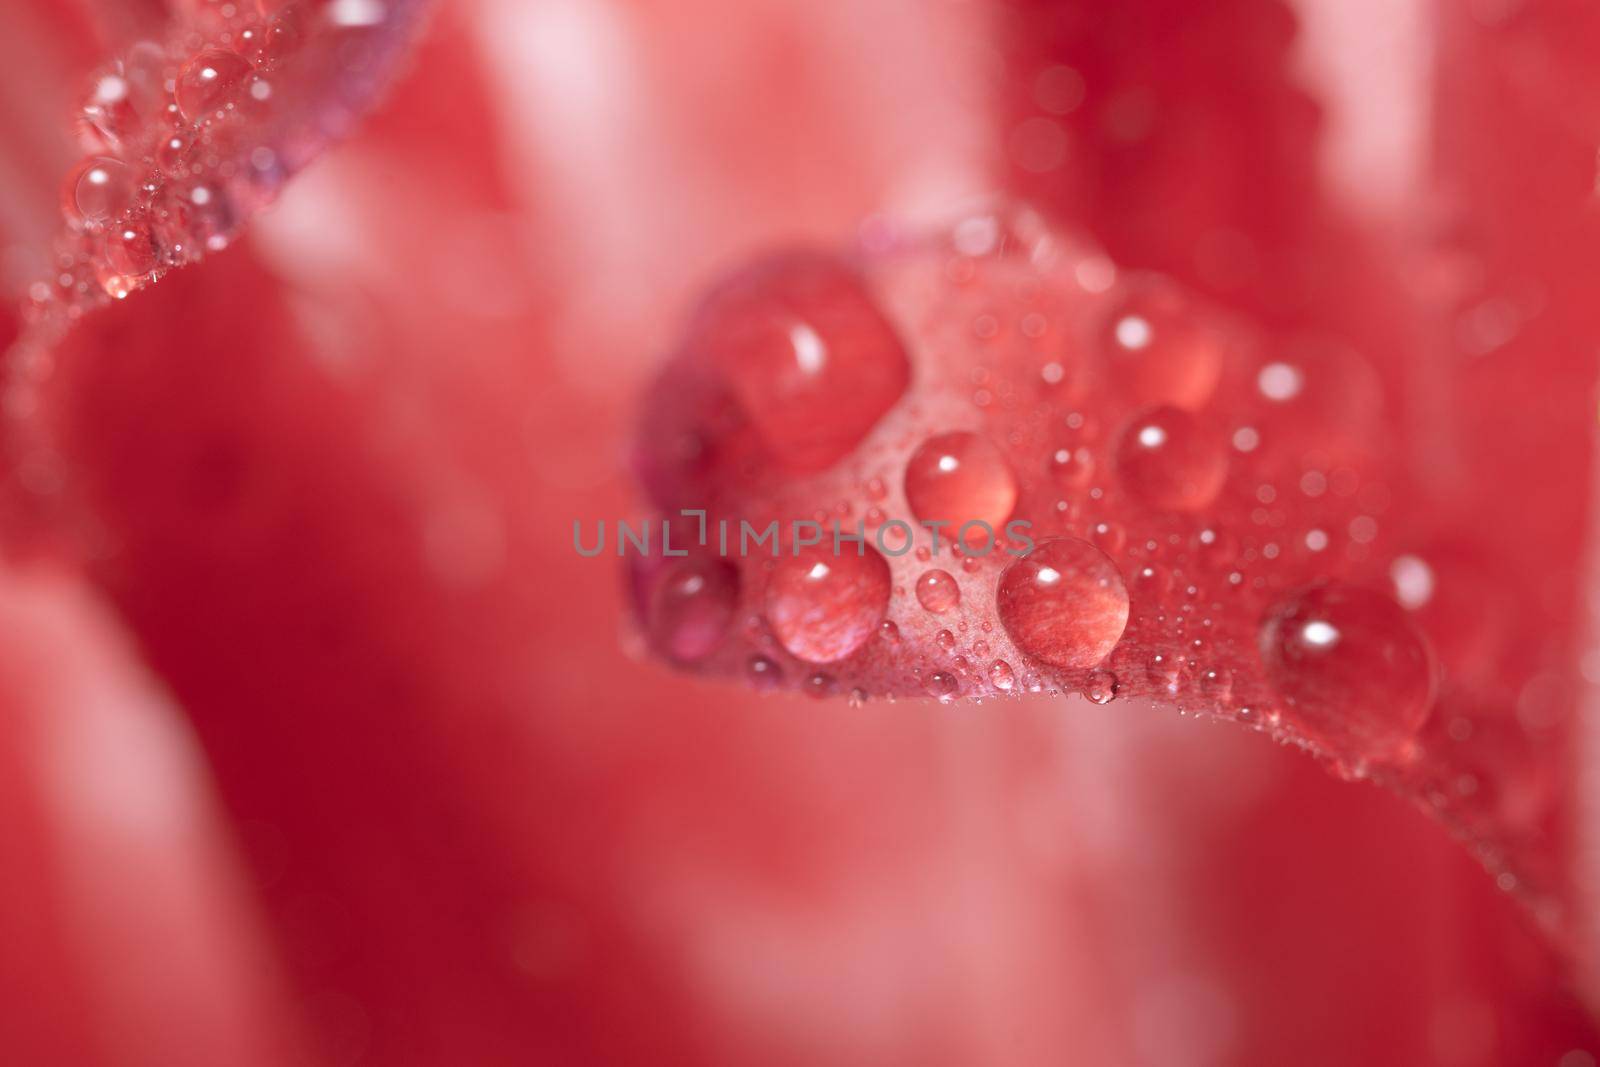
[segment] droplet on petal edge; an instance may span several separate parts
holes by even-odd
[[[308,18],[304,3],[277,4],[269,14],[253,3],[187,8],[194,22],[174,21],[166,42],[139,41],[85,81],[79,137],[92,152],[65,177],[60,198],[65,226],[56,241],[53,275],[28,290],[22,344],[46,347],[81,313],[157,279],[162,273],[226,246],[253,213],[275,200],[283,180],[352,127],[397,69],[421,27],[432,0],[394,0],[361,6],[382,13],[377,19]],[[137,233],[100,236],[122,219],[137,219]],[[269,83],[259,71],[274,71]]]
[[[1380,592],[1343,584],[1320,584],[1293,593],[1270,610],[1261,626],[1260,655],[1270,680],[1292,723],[1341,758],[1365,761],[1397,758],[1423,725],[1435,700],[1436,672],[1430,647],[1399,605]]]

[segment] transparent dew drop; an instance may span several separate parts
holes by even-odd
[[[739,579],[736,568],[724,560],[705,558],[689,558],[678,561],[663,574],[656,585],[648,606],[647,633],[651,645],[668,658],[684,663],[702,660],[722,644],[732,624],[738,599]]]
[[[996,660],[989,667],[989,677],[992,685],[1001,692],[1010,692],[1014,687],[1016,682],[1014,672],[1011,666],[1004,660]]]
[[[901,340],[854,269],[834,257],[813,253],[795,253],[761,261],[732,276],[712,293],[697,312],[685,343],[686,352],[709,363],[720,374],[773,460],[792,471],[821,471],[846,456],[907,390],[911,368]]]
[[[159,264],[159,253],[148,222],[142,217],[127,217],[108,229],[104,241],[104,253],[107,264],[114,270],[124,276],[136,276],[148,274],[155,270]]]
[[[1195,512],[1210,505],[1219,494],[1227,474],[1227,454],[1220,440],[1187,413],[1169,406],[1148,411],[1135,418],[1124,431],[1116,450],[1117,477],[1129,495],[1154,509]]]
[[[935,614],[943,614],[958,606],[960,601],[960,588],[953,576],[944,570],[936,569],[925,572],[917,581],[915,589],[918,601],[925,610]]]
[[[1094,476],[1094,463],[1092,453],[1085,447],[1063,446],[1052,453],[1049,462],[1049,473],[1055,484],[1063,489],[1074,490],[1086,487]]]
[[[1199,684],[1201,693],[1212,705],[1214,710],[1221,711],[1231,700],[1233,682],[1231,672],[1221,668],[1211,668],[1200,673]]]
[[[105,72],[95,79],[83,107],[83,119],[98,137],[99,142],[113,150],[138,127],[139,117],[132,101],[133,86],[120,70]]]
[[[890,568],[882,555],[868,545],[861,556],[852,553],[832,554],[830,545],[801,548],[797,554],[781,558],[769,575],[765,595],[765,614],[773,632],[785,649],[798,658],[813,663],[831,663],[849,656],[879,630],[887,608],[891,590]]]
[[[126,206],[133,194],[133,177],[127,165],[114,157],[96,156],[84,160],[69,173],[62,190],[62,208],[69,221],[91,224],[104,222]]]
[[[1179,689],[1180,670],[1176,661],[1171,657],[1163,653],[1156,653],[1151,655],[1146,665],[1145,671],[1148,682],[1158,690],[1174,695]]]
[[[942,523],[941,540],[946,543],[956,541],[980,549],[1001,533],[1015,506],[1018,490],[1014,473],[998,448],[984,436],[964,431],[931,436],[913,453],[906,466],[904,485],[907,500],[915,516],[924,524]]]
[[[1107,522],[1099,522],[1092,528],[1091,535],[1095,544],[1105,552],[1111,554],[1118,554],[1122,552],[1126,542],[1126,536],[1121,526],[1115,523]]]
[[[231,200],[221,187],[207,182],[196,182],[188,185],[178,184],[167,186],[158,197],[156,210],[158,226],[167,230],[162,236],[165,245],[194,252],[205,250],[216,251],[225,248],[237,224],[237,215]]]
[[[1097,670],[1092,672],[1083,690],[1083,694],[1095,704],[1104,705],[1113,701],[1119,689],[1118,679],[1114,673],[1104,670]]]
[[[1140,406],[1168,405],[1192,411],[1205,405],[1216,389],[1223,366],[1224,337],[1211,315],[1175,283],[1159,276],[1146,276],[1132,279],[1126,292],[1114,303],[1100,330],[1100,345],[1109,378],[1125,396]]]
[[[184,119],[191,124],[197,124],[212,116],[230,102],[245,84],[253,71],[251,64],[237,53],[219,48],[207,48],[198,53],[179,73],[175,87],[175,100]]]
[[[781,667],[773,660],[765,656],[756,655],[747,662],[746,674],[749,681],[756,689],[772,689],[781,685],[783,678]]]
[[[1049,664],[1064,668],[1088,668],[1099,664],[1119,641],[1129,618],[1129,596],[1116,567],[1105,554],[1087,542],[1069,537],[1043,541],[1025,556],[1012,562],[1002,575],[997,592],[997,610],[1003,626],[1022,650]]]
[[[1342,760],[1378,760],[1397,757],[1427,719],[1434,699],[1436,676],[1431,649],[1402,609],[1382,593],[1346,584],[1320,584],[1303,589],[1282,601],[1264,618],[1259,638],[1261,660],[1288,718]]]
[[[193,137],[188,131],[175,129],[157,143],[155,151],[155,159],[158,169],[168,177],[181,177],[188,174],[191,164],[191,151],[193,144]]]
[[[811,674],[804,680],[803,687],[804,692],[815,699],[822,699],[832,695],[836,687],[836,680],[829,674],[822,672],[816,672]]]
[[[256,66],[270,69],[291,53],[299,44],[303,34],[297,10],[290,8],[264,24],[246,28],[237,36],[236,49],[246,60]]]
[[[953,697],[959,690],[959,682],[953,675],[947,672],[938,671],[929,675],[925,685],[927,692],[931,695],[943,699]]]

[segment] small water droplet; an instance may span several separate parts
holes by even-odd
[[[1081,446],[1077,447],[1063,446],[1052,453],[1049,463],[1049,470],[1052,480],[1063,489],[1074,490],[1087,486],[1093,477],[1094,471],[1093,456],[1087,448]]]
[[[752,657],[747,663],[747,676],[751,684],[758,689],[771,689],[781,685],[783,677],[781,667],[769,657],[757,655]]]
[[[821,672],[815,672],[807,677],[804,681],[803,688],[805,693],[815,699],[821,699],[832,695],[836,687],[836,681],[831,675]]]
[[[1219,493],[1227,473],[1227,455],[1220,442],[1190,415],[1173,407],[1154,409],[1134,419],[1122,436],[1116,453],[1118,476],[1128,493],[1149,506],[1165,510],[1194,511],[1210,505]]]
[[[1145,669],[1146,677],[1150,684],[1159,690],[1174,695],[1179,687],[1180,670],[1177,662],[1163,653],[1154,653],[1150,657]]]
[[[1114,673],[1104,670],[1097,670],[1092,672],[1083,691],[1084,695],[1095,704],[1104,705],[1113,701],[1119,690],[1118,679]]]
[[[124,218],[116,225],[111,227],[105,236],[104,252],[108,265],[114,270],[125,276],[137,276],[153,272],[159,264],[159,255],[148,222],[141,217]]]
[[[1101,343],[1110,377],[1124,394],[1140,405],[1168,405],[1196,411],[1209,400],[1217,385],[1222,367],[1223,342],[1221,333],[1195,299],[1167,279],[1148,275],[1133,280],[1127,293],[1115,303],[1102,329]]]
[[[1125,545],[1126,536],[1121,526],[1110,522],[1099,522],[1092,528],[1091,535],[1095,545],[1108,554],[1114,555],[1120,554]]]
[[[959,683],[955,676],[946,672],[938,671],[929,675],[926,684],[926,688],[929,694],[943,699],[948,698],[956,694],[959,688]]]
[[[954,578],[947,571],[936,569],[925,572],[916,583],[916,595],[919,602],[925,610],[935,614],[943,614],[955,608],[960,603],[960,587]]]
[[[1010,692],[1016,684],[1014,672],[1010,665],[1004,660],[995,660],[989,668],[989,679],[996,689],[1002,692]]]
[[[1213,668],[1202,671],[1199,682],[1201,693],[1211,702],[1215,710],[1221,711],[1231,700],[1233,681],[1231,671],[1219,668]]]

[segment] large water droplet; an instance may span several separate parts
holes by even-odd
[[[915,516],[924,523],[945,523],[940,532],[942,543],[953,543],[963,536],[966,544],[981,547],[989,537],[1001,535],[1017,501],[1017,484],[1011,468],[997,447],[986,438],[970,432],[953,432],[928,438],[913,454],[906,466],[904,486],[907,500]],[[962,535],[961,528],[970,522],[975,524]]]
[[[1130,598],[1115,565],[1103,552],[1086,542],[1071,537],[1042,541],[1028,555],[1011,563],[1002,576],[997,591],[997,608],[1002,624],[1021,649],[1043,661],[1062,668],[1088,668],[1100,663],[1115,647],[1127,624]]]
[[[1102,327],[1101,344],[1110,378],[1126,396],[1141,405],[1169,405],[1193,411],[1205,405],[1216,388],[1222,368],[1223,337],[1209,314],[1176,284],[1158,276],[1145,276],[1131,282],[1128,292],[1114,304]]]
[[[224,107],[242,87],[253,71],[250,63],[236,53],[220,48],[208,48],[198,53],[183,69],[176,80],[175,101],[185,120],[192,124],[198,124]]]
[[[796,253],[761,262],[732,277],[710,296],[697,314],[686,343],[689,351],[709,360],[722,374],[774,460],[793,471],[825,469],[851,451],[906,390],[911,369],[901,341],[855,271],[837,259],[820,254]]]
[[[1428,644],[1398,605],[1382,594],[1352,585],[1328,584],[1303,589],[1276,606],[1265,619],[1260,634],[1260,654],[1270,680],[1295,723],[1342,758],[1379,759],[1393,755],[1414,736],[1427,717],[1434,697],[1435,672]]]
[[[1144,412],[1129,425],[1118,444],[1116,458],[1118,476],[1128,493],[1147,505],[1164,510],[1195,511],[1212,504],[1220,490],[1227,474],[1227,454],[1220,439],[1187,413],[1169,406]]]
[[[130,170],[122,161],[109,157],[92,157],[83,161],[70,172],[62,188],[62,208],[69,220],[93,224],[105,221],[125,206],[132,196],[134,179]]]
[[[960,600],[960,587],[952,575],[942,569],[935,569],[922,574],[916,584],[916,596],[923,608],[931,613],[942,614],[949,611],[958,605]]]
[[[835,555],[829,546],[813,546],[781,559],[770,574],[765,596],[766,615],[776,637],[792,655],[812,663],[829,663],[845,658],[862,645],[880,626],[887,608],[891,587],[890,570],[882,555],[868,545],[861,556],[848,551]]]
[[[662,575],[650,599],[647,623],[651,644],[669,658],[682,662],[694,662],[710,654],[723,642],[732,621],[738,597],[738,571],[723,559],[690,558],[679,561]]]

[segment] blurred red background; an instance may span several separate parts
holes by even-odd
[[[1331,260],[1389,263],[1416,231],[1455,224],[1478,235],[1491,273],[1544,263],[1568,343],[1530,350],[1514,374],[1533,405],[1576,384],[1582,404],[1501,429],[1504,452],[1470,472],[1486,497],[1532,454],[1559,450],[1520,506],[1576,561],[1587,507],[1593,312],[1585,304],[1593,223],[1558,195],[1591,170],[1597,20],[1577,4],[1408,3],[912,0],[823,5],[786,0],[460,0],[440,6],[411,64],[361,131],[297,179],[242,243],[86,319],[67,337],[33,406],[13,411],[11,464],[10,560],[0,580],[0,1052],[16,1065],[951,1064],[1590,1064],[1600,1045],[1554,946],[1437,825],[1377,788],[1339,784],[1306,757],[1210,722],[1057,697],[963,705],[818,702],[685,678],[631,653],[615,561],[572,556],[569,525],[638,507],[621,461],[646,384],[699,289],[744,255],[798,239],[840,244],[876,215],[938,219],[964,199],[1006,189],[1090,230],[1125,264],[1162,268],[1264,319],[1290,314],[1292,280]],[[36,274],[56,221],[56,185],[73,158],[67,119],[89,69],[165,15],[154,5],[8,3],[0,14],[4,148],[0,230],[12,292]],[[1366,291],[1318,292],[1311,315],[1385,321],[1383,277]],[[1510,68],[1523,96],[1474,88]],[[1448,373],[1418,354],[1416,375]]]

